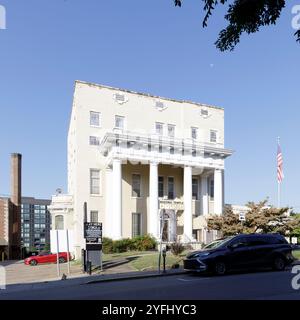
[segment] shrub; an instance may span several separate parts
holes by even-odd
[[[103,248],[103,252],[104,254],[115,253],[120,253],[134,250],[139,251],[145,251],[155,249],[156,245],[156,240],[150,236],[148,235],[144,235],[146,236],[139,236],[132,239],[127,238],[119,240],[113,240],[109,238],[104,237],[102,241]]]
[[[102,249],[104,254],[114,253],[113,252],[113,240],[109,238],[105,237],[103,237],[102,242]]]
[[[113,241],[113,252],[116,253],[120,253],[125,252],[131,250],[132,250],[133,246],[133,240],[128,238],[124,239]]]
[[[154,238],[149,235],[145,235],[143,236],[138,236],[132,239],[134,249],[138,251],[144,251],[151,250],[155,249],[156,245],[156,241],[155,238]]]
[[[181,254],[185,249],[185,247],[183,246],[184,245],[178,242],[174,242],[176,243],[172,243],[171,246],[171,251],[173,255],[177,256]]]

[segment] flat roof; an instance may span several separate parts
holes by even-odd
[[[215,106],[206,104],[192,101],[188,100],[178,100],[176,99],[163,97],[146,93],[143,93],[130,90],[113,87],[105,85],[96,84],[96,83],[89,82],[78,80],[75,81],[76,85],[78,83],[90,86],[109,89],[119,91],[140,95],[153,98],[159,99],[176,102],[183,103],[188,103],[193,104],[197,106],[212,108],[220,110],[224,110],[225,109],[217,106]]]

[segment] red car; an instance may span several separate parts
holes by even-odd
[[[30,257],[25,259],[24,262],[27,265],[36,266],[37,264],[44,263],[56,263],[57,261],[57,255],[56,253],[54,254],[47,252],[43,252],[45,253],[40,253],[39,255],[33,256]],[[66,252],[61,252],[63,253],[59,253],[59,263],[63,263],[68,261],[68,253]],[[69,260],[72,260],[72,257],[70,253],[69,254]]]

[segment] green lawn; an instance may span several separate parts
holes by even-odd
[[[103,254],[103,262],[113,261],[116,260],[116,261],[121,259],[128,258],[128,265],[136,270],[140,271],[147,270],[158,270],[158,265],[159,253],[156,251],[130,251],[122,253]],[[170,252],[167,253],[166,260],[166,266],[169,270],[173,265],[178,263],[182,266],[182,259],[186,256],[187,250],[179,256],[175,256]],[[75,265],[81,264],[81,261],[77,260],[71,262]],[[163,257],[161,257],[161,268],[163,268]]]
[[[294,251],[293,252],[293,256],[299,260],[300,260],[300,251],[298,250]]]
[[[159,253],[152,253],[154,254],[150,254],[138,257],[135,259],[129,262],[130,266],[139,271],[153,270],[157,270],[158,268]],[[166,257],[166,268],[169,269],[173,266],[171,265],[178,264],[176,263],[182,264],[182,256],[174,256],[173,254],[169,253],[168,253]],[[163,259],[161,259],[161,268],[163,268]]]

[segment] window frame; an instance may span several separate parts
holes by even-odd
[[[198,140],[198,132],[199,128],[197,127],[193,127],[192,125],[191,130],[191,138],[194,140]],[[196,136],[195,138],[193,135],[193,130],[195,130]]]
[[[174,200],[176,198],[175,189],[175,177],[173,176],[168,176],[167,183],[167,194],[168,200]],[[168,196],[170,195],[169,187],[170,185],[170,179],[173,179],[173,197]]]
[[[117,129],[121,130],[125,130],[126,126],[125,121],[125,116],[119,115],[115,115],[115,119],[114,128]],[[122,119],[123,123],[123,127],[121,127],[117,126],[117,119]]]
[[[132,212],[132,220],[131,225],[132,233],[131,231],[132,237],[132,238],[143,235],[143,221],[142,214],[138,212]],[[134,217],[137,216],[139,217],[139,223],[138,228],[139,226],[139,232],[135,232],[134,226],[135,227],[134,221]]]
[[[210,129],[210,137],[209,139],[210,143],[218,143],[218,130],[214,129]],[[212,138],[212,134],[215,134],[215,142]]]
[[[92,127],[101,128],[101,120],[102,120],[101,116],[101,112],[95,111],[90,111],[90,126]],[[98,117],[98,124],[93,124],[92,121],[92,114],[96,115],[97,113]]]
[[[89,182],[90,184],[90,195],[95,196],[100,196],[101,194],[101,170],[99,169],[94,168],[90,168]],[[96,186],[93,186],[92,181],[93,177],[92,176],[92,172],[97,172],[99,173],[98,178],[98,192],[96,193],[92,192],[95,190],[93,188]]]
[[[132,189],[131,196],[133,198],[141,198],[142,196],[142,177],[140,173],[134,172],[133,174],[132,172],[131,179],[132,179],[131,188]],[[134,187],[134,176],[139,176],[139,193],[138,195],[134,195],[135,190]]]
[[[158,122],[155,122],[155,134],[160,135],[158,136],[163,136],[164,134],[164,123],[160,122],[156,121]],[[157,125],[161,125],[161,133],[157,131],[157,127],[158,129]]]

